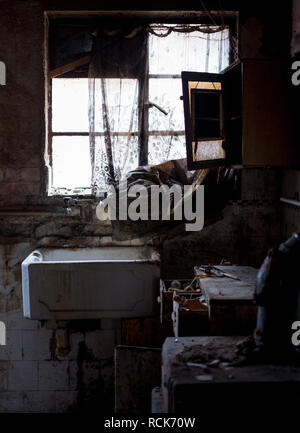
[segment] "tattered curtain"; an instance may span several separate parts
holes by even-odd
[[[227,28],[192,25],[166,25],[154,24],[149,26],[113,26],[104,28],[99,25],[94,40],[93,50],[89,70],[89,130],[93,193],[97,195],[126,176],[126,173],[140,165],[157,164],[170,159],[186,158],[183,107],[179,97],[182,95],[180,73],[184,70],[218,72],[227,66],[229,61],[229,32]]]

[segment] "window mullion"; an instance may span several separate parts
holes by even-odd
[[[146,53],[144,58],[145,64],[145,74],[139,78],[139,102],[138,100],[139,108],[139,164],[140,166],[148,164],[148,145],[149,123],[148,117],[149,107],[149,37],[147,43]]]

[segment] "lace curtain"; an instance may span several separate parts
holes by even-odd
[[[90,149],[92,172],[92,186],[94,194],[107,190],[108,185],[116,183],[130,171],[140,165],[157,164],[170,159],[186,158],[184,126],[181,79],[181,71],[218,72],[229,65],[229,32],[227,28],[195,25],[164,25],[155,24],[145,27],[139,26],[113,27],[106,29],[97,28],[89,70],[89,123]]]

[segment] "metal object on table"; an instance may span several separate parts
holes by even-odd
[[[201,271],[203,271],[203,276],[215,277],[226,277],[237,280],[240,280],[240,278],[235,275],[225,272],[217,267],[215,266],[208,265],[204,265],[197,268],[198,269]],[[201,279],[201,275],[202,274],[198,275]]]

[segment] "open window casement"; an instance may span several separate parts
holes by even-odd
[[[183,98],[184,108],[186,143],[188,169],[192,170],[194,169],[241,163],[242,104],[241,103],[241,65],[239,63],[229,67],[220,73],[182,72]]]

